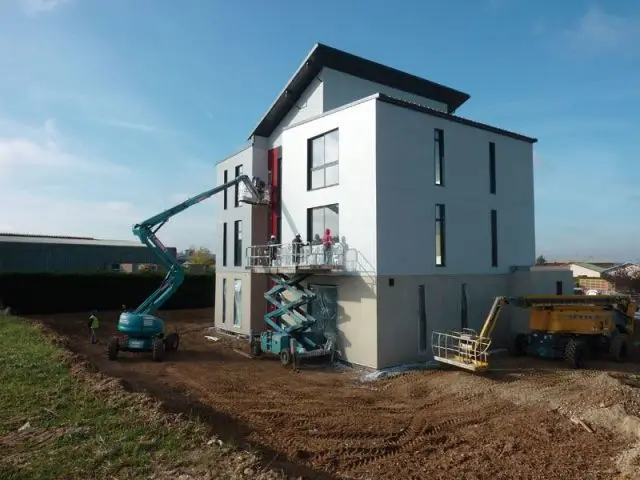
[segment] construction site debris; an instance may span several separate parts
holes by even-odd
[[[180,355],[161,363],[129,361],[125,354],[120,362],[107,362],[103,345],[89,345],[83,332],[84,315],[47,316],[43,321],[67,337],[69,348],[87,356],[97,368],[110,375],[124,379],[131,390],[144,391],[162,401],[167,410],[188,412],[211,424],[218,440],[252,448],[270,468],[285,470],[290,477],[352,479],[374,477],[380,480],[400,478],[441,478],[444,471],[449,478],[507,479],[512,478],[563,479],[573,477],[583,479],[635,478],[640,459],[640,390],[612,378],[608,372],[639,368],[634,364],[593,363],[594,370],[572,370],[558,364],[533,358],[499,359],[496,370],[482,377],[453,369],[406,371],[403,375],[380,378],[377,383],[363,382],[360,369],[303,368],[294,376],[273,358],[248,359],[233,350],[249,352],[248,342],[222,336],[214,345],[202,336],[202,329],[211,322],[212,312],[163,312],[167,324],[195,330],[184,336]],[[117,313],[103,315],[105,328],[115,328]],[[569,418],[580,418],[591,430],[575,428]],[[244,467],[259,471],[258,464]]]

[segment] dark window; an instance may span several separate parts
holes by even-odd
[[[437,127],[434,131],[434,151],[435,179],[435,184],[437,185],[444,186],[444,133],[442,129],[437,129]]]
[[[237,207],[240,205],[239,198],[239,184],[236,183],[235,188],[235,190],[234,195],[235,193],[234,202],[234,206]],[[242,165],[239,165],[235,167],[235,178],[238,178],[242,173]]]
[[[419,353],[426,353],[428,344],[427,333],[426,305],[425,300],[425,285],[418,285],[418,308],[419,336]]]
[[[493,268],[498,266],[498,250],[497,217],[497,210],[491,210],[491,260]]]
[[[556,281],[556,295],[562,295],[563,293],[563,282],[561,281]]]
[[[226,323],[226,306],[227,284],[227,279],[223,277],[222,282],[222,304],[221,302],[222,308],[222,323]]]
[[[307,189],[312,190],[337,185],[339,181],[339,133],[337,129],[316,137],[312,138],[308,140],[308,170]]]
[[[490,194],[496,194],[496,174],[495,151],[495,143],[490,141],[489,146],[489,161],[490,183]]]
[[[388,280],[388,284],[391,288],[392,287],[395,285],[395,279],[393,278],[389,278]]]
[[[225,211],[228,207],[228,199],[227,190],[225,187],[223,194],[223,207]],[[228,171],[224,169],[223,180],[223,184],[226,184],[228,181]]]
[[[446,266],[446,251],[445,244],[446,246],[445,231],[445,204],[436,204],[435,213],[435,256],[436,266]]]
[[[307,235],[308,241],[318,243],[320,242],[327,228],[329,228],[334,241],[338,241],[339,237],[339,205],[337,204],[330,205],[307,209]]]
[[[242,266],[242,221],[239,220],[234,222],[234,266]]]
[[[227,266],[227,252],[228,248],[227,233],[227,222],[223,223],[223,229],[222,236],[223,234],[222,245],[222,264],[223,266]]]

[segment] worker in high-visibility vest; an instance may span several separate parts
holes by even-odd
[[[93,344],[97,343],[97,337],[96,332],[99,327],[99,320],[97,316],[97,312],[95,310],[90,313],[88,324],[88,327],[90,331],[90,342]]]

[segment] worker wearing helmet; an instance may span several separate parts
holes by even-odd
[[[275,235],[271,235],[269,240],[268,243],[269,249],[270,265],[274,265],[277,257],[277,240]]]
[[[89,316],[88,327],[90,331],[90,344],[94,344],[98,342],[96,332],[99,327],[99,320],[97,316],[97,311],[93,310]]]

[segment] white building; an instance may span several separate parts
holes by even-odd
[[[306,242],[330,228],[338,246],[340,268],[308,279],[330,307],[332,319],[323,319],[338,335],[339,352],[345,361],[377,368],[430,358],[431,331],[462,328],[461,299],[464,290],[468,307],[467,326],[479,329],[495,295],[571,292],[573,284],[570,270],[529,268],[535,261],[533,150],[535,139],[453,115],[470,95],[320,44],[316,45],[253,132],[245,149],[217,164],[219,184],[242,173],[268,179],[273,202],[266,208],[235,203],[234,193],[216,199],[219,210],[215,325],[244,334],[264,330],[263,316],[268,305],[264,297],[269,278],[262,269],[248,267],[257,251],[246,247],[265,244],[272,233],[283,244],[289,244],[298,232]],[[511,332],[522,328],[520,313],[506,312],[495,336],[498,343],[507,341]]]

